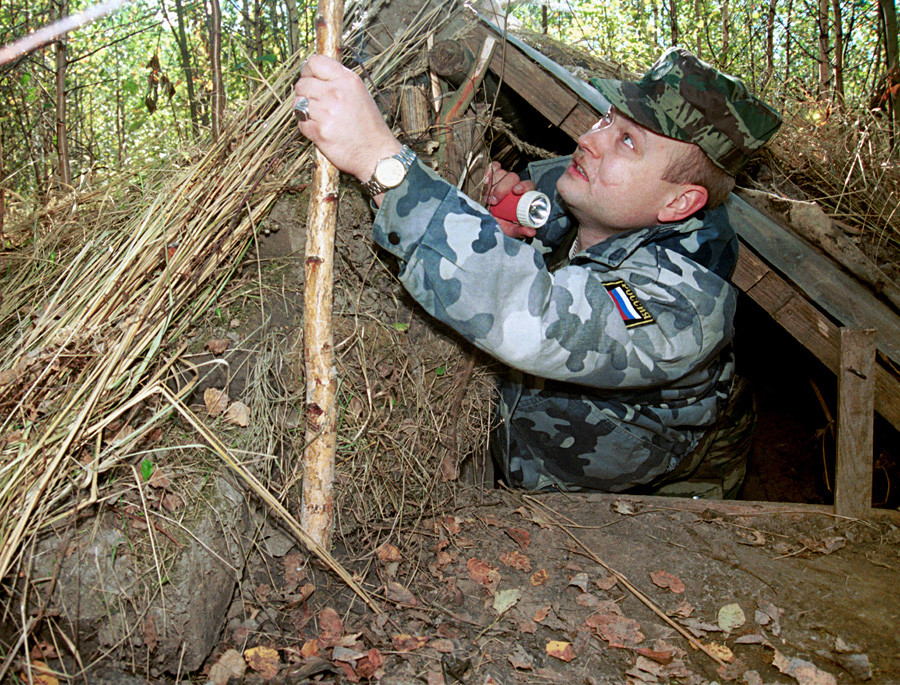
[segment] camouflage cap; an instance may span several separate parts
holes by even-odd
[[[720,71],[699,59],[683,48],[669,48],[639,82],[592,78],[591,83],[615,108],[634,121],[659,134],[698,145],[715,164],[733,176],[756,150],[767,142],[781,125],[781,118],[773,108],[752,95],[741,81]]]

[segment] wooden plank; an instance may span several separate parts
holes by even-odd
[[[876,331],[872,329],[847,328],[841,328],[840,343],[840,370],[838,376],[838,405],[835,492],[834,508],[836,514],[853,518],[867,518],[871,508],[873,465],[874,412],[874,380]]]
[[[512,42],[508,40],[503,47],[496,50],[489,68],[509,87],[525,99],[553,125],[558,127],[575,140],[595,123],[599,117],[599,111],[585,102],[571,89],[550,74]],[[465,40],[473,51],[487,36],[495,33],[485,26],[478,26]]]
[[[631,502],[652,509],[683,511],[702,513],[709,511],[725,515],[744,516],[793,515],[805,516],[814,515],[837,516],[832,506],[824,505],[759,501],[718,500],[655,496],[630,495],[614,493],[565,493],[565,495],[552,494],[532,495],[541,498],[549,498],[564,497],[569,500],[579,500],[597,504],[610,504],[617,501]],[[900,524],[900,511],[885,509],[871,509],[870,518],[882,518]]]
[[[818,358],[828,369],[837,374],[840,368],[840,329],[826,315],[815,308],[796,287],[781,277],[772,269],[751,249],[743,242],[740,247],[737,265],[731,281],[771,315],[774,320]],[[873,370],[875,389],[875,409],[900,431],[900,381],[885,367],[877,364]]]
[[[770,265],[789,278],[807,298],[815,302],[842,325],[877,329],[877,348],[896,363],[900,365],[900,318],[892,309],[872,295],[871,291],[852,276],[841,270],[829,259],[797,237],[732,194],[726,202],[726,208],[739,236]]]

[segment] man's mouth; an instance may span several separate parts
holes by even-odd
[[[581,177],[585,180],[589,180],[589,177],[585,169],[573,158],[571,162],[571,167],[575,173],[577,175]]]

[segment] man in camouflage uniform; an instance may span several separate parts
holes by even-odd
[[[679,49],[668,50],[640,82],[591,80],[613,108],[579,140],[573,157],[532,164],[527,182],[494,166],[491,202],[535,186],[552,197],[554,210],[547,224],[536,233],[499,220],[419,162],[393,138],[360,80],[335,62],[317,56],[309,60],[295,89],[306,119],[299,127],[337,167],[361,179],[380,208],[373,229],[375,241],[402,260],[401,281],[426,310],[510,368],[500,387],[497,427],[492,434],[492,452],[507,483],[530,489],[621,491],[640,487],[649,492],[734,497],[742,481],[751,412],[747,395],[735,387],[731,347],[736,291],[728,280],[736,261],[737,241],[721,203],[731,188],[736,170],[779,128],[778,114],[748,93],[743,84]],[[402,163],[401,173],[383,173],[391,156]]]

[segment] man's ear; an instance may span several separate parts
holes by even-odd
[[[697,185],[682,185],[663,207],[658,214],[657,220],[662,223],[680,221],[690,216],[704,207],[707,203],[708,193],[704,187]]]

